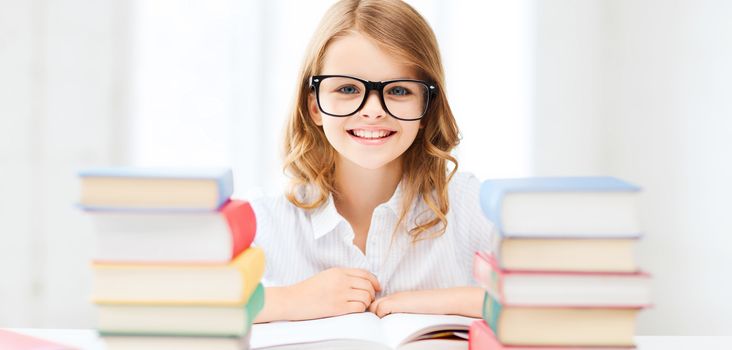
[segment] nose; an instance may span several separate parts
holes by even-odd
[[[385,117],[386,114],[380,100],[378,91],[370,91],[362,108],[359,114],[363,117],[376,119]]]

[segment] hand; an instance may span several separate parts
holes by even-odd
[[[389,314],[398,312],[405,313],[440,314],[451,314],[462,315],[472,317],[481,317],[482,307],[482,303],[485,291],[481,288],[467,287],[401,292],[392,294],[378,299],[371,303],[368,309],[379,317],[383,317]]]
[[[382,290],[376,277],[367,270],[346,268],[332,268],[321,272],[306,280],[288,287],[288,294],[291,299],[290,304],[292,314],[287,318],[291,320],[300,320],[326,317],[365,311],[375,298],[376,292]]]
[[[383,317],[389,314],[398,312],[411,313],[438,313],[437,301],[434,299],[438,296],[435,290],[423,290],[421,291],[410,291],[394,293],[376,300],[369,306],[369,311],[374,313],[379,317]]]

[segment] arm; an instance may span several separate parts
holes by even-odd
[[[377,299],[369,306],[369,311],[374,312],[377,316],[382,317],[391,313],[403,312],[410,313],[439,314],[449,314],[466,316],[471,317],[481,317],[485,290],[477,287],[457,287],[451,288],[402,292],[392,294],[388,296]]]
[[[258,323],[283,320],[305,320],[365,311],[374,299],[376,291],[380,290],[379,284],[375,277],[368,271],[357,269],[333,268],[321,272],[308,279],[290,286],[265,288],[265,304],[262,310],[253,322]]]
[[[288,319],[287,315],[287,311],[292,309],[289,300],[290,300],[288,290],[289,287],[269,287],[265,289],[265,303],[262,309],[253,322],[255,323],[259,323],[282,320]]]

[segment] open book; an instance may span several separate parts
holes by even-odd
[[[251,349],[413,349],[467,349],[467,331],[474,318],[449,315],[429,315],[397,313],[380,318],[371,312],[364,312],[314,320],[290,322],[276,322],[252,325]]]

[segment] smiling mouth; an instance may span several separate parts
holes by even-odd
[[[353,136],[364,139],[373,139],[371,140],[379,139],[383,139],[393,135],[397,131],[385,130],[378,130],[372,131],[352,129],[346,131]]]

